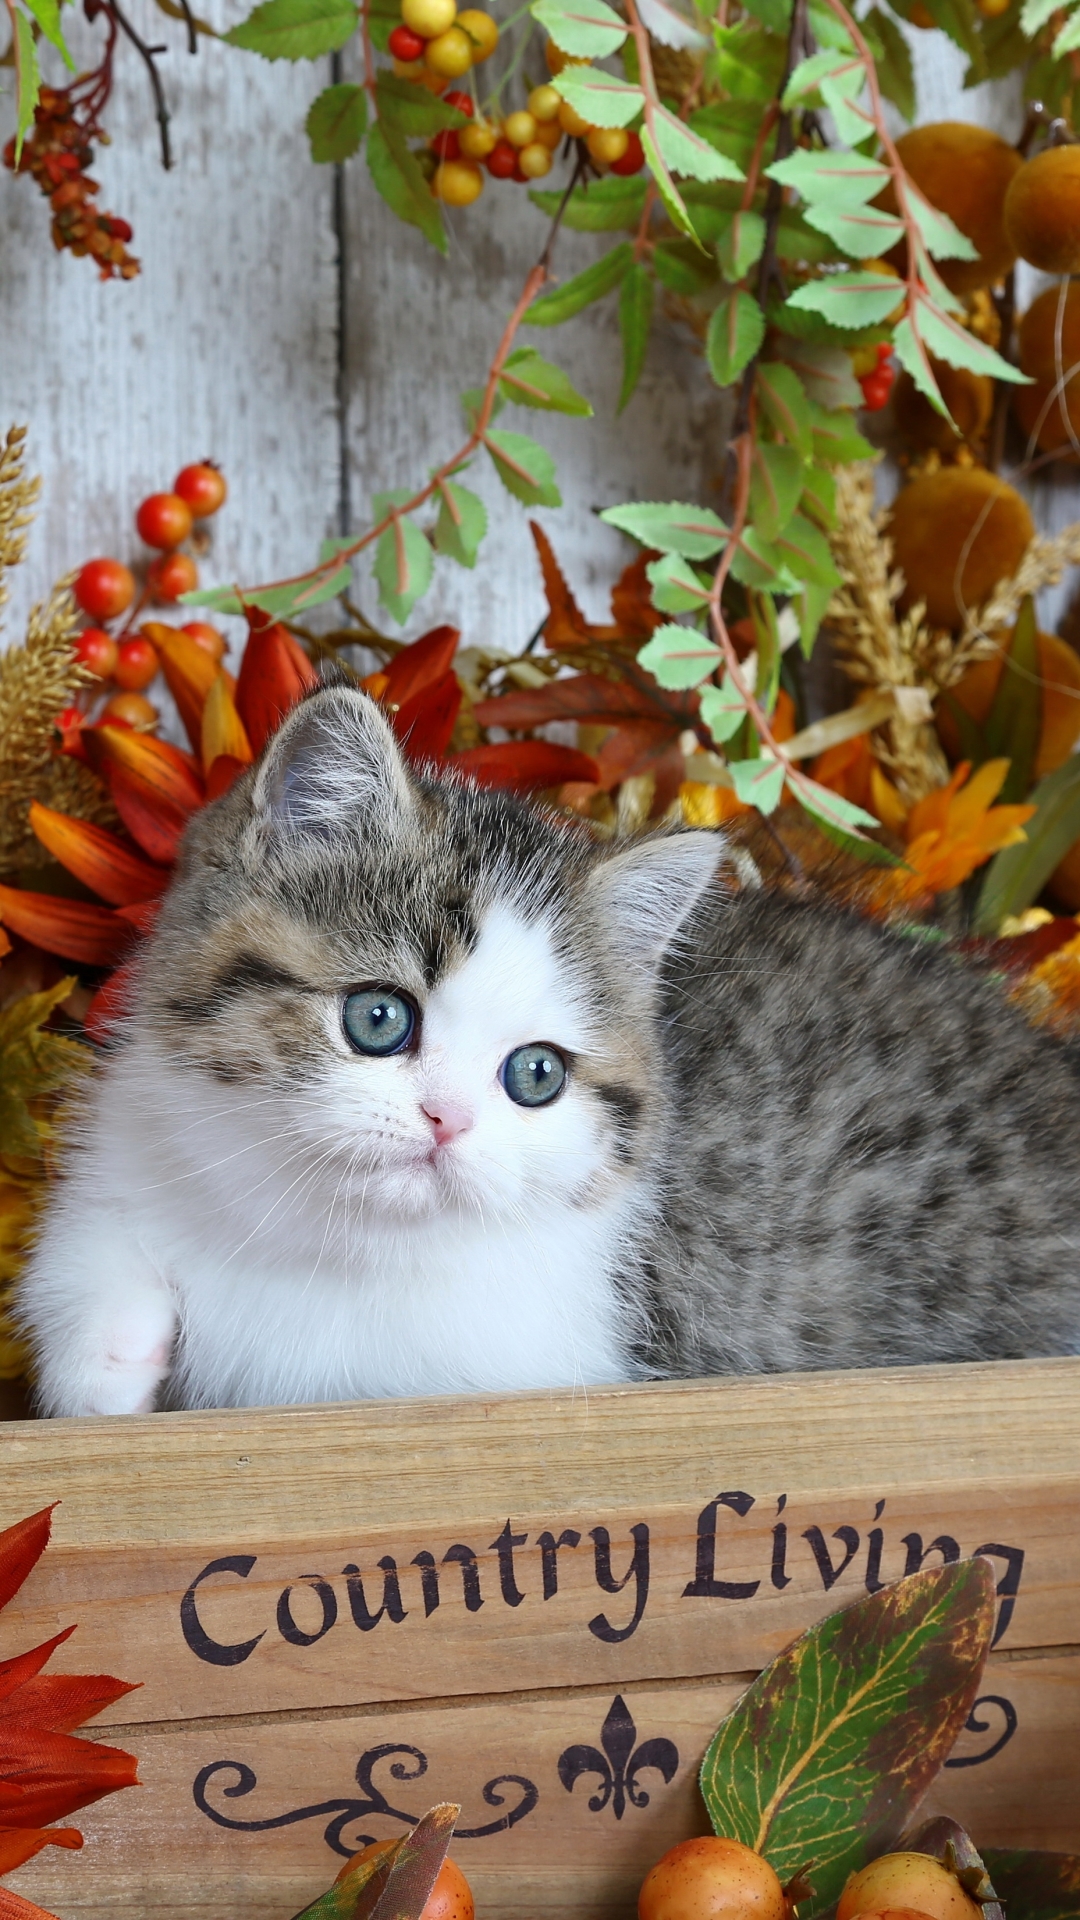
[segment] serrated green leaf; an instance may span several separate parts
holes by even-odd
[[[767,593],[753,593],[749,596],[751,617],[755,635],[757,652],[757,672],[754,691],[757,702],[769,716],[773,713],[779,687],[782,651],[777,610],[773,597]]]
[[[398,218],[419,228],[430,242],[443,254],[447,251],[446,235],[439,209],[415,157],[410,151],[399,129],[388,122],[377,121],[371,128],[366,143],[366,158],[369,171],[378,192]]]
[[[745,719],[747,710],[744,700],[734,687],[729,674],[725,673],[720,687],[708,686],[703,689],[700,704],[700,718],[718,744],[723,744],[734,736]]]
[[[723,658],[721,650],[694,628],[670,623],[658,627],[636,656],[638,663],[653,675],[660,686],[670,690],[685,690],[695,688],[711,677]]]
[[[539,297],[528,310],[525,319],[530,325],[556,325],[573,316],[620,284],[634,261],[634,248],[628,241],[620,244],[561,286]]]
[[[312,160],[319,164],[340,163],[358,152],[367,127],[367,107],[365,90],[362,86],[350,84],[335,84],[324,90],[311,105],[305,123]]]
[[[1054,59],[1059,60],[1067,53],[1076,50],[1080,45],[1080,13],[1074,11],[1059,31],[1054,41],[1052,50]]]
[[[951,365],[1017,384],[1032,384],[1030,378],[934,304],[922,299],[918,307],[919,328],[927,349],[937,357]]]
[[[820,47],[828,47],[847,52],[853,51],[853,43],[843,24],[821,0],[809,0],[808,11],[808,20],[814,40]]]
[[[374,571],[380,590],[380,602],[399,624],[404,624],[416,601],[428,590],[432,579],[434,562],[431,544],[412,520],[404,516],[395,516],[394,523],[383,532],[377,544]],[[380,495],[375,498],[375,512],[379,519],[385,513],[388,496]]]
[[[732,215],[717,244],[718,261],[725,278],[733,283],[742,279],[761,257],[765,238],[765,219],[757,212],[740,210]]]
[[[1059,10],[1060,0],[1024,0],[1020,15],[1020,25],[1023,31],[1029,38],[1033,38],[1052,17],[1055,12]]]
[[[355,0],[265,0],[247,18],[222,36],[229,44],[254,52],[267,59],[312,59],[341,49],[356,30],[359,15]]]
[[[644,365],[651,326],[654,300],[654,282],[652,276],[642,263],[635,263],[623,281],[619,301],[619,322],[623,353],[623,375],[617,409],[621,413],[634,393]]]
[[[425,137],[447,128],[456,128],[467,124],[468,116],[416,84],[386,71],[379,71],[376,84],[377,113],[381,123],[390,123],[408,137]]]
[[[841,150],[813,150],[801,149],[783,159],[772,163],[765,171],[767,177],[796,190],[808,205],[832,205],[838,207],[857,207],[875,197],[887,184],[891,177],[889,169],[864,156]]]
[[[799,637],[802,654],[807,660],[811,656],[819,629],[832,597],[832,588],[805,584],[793,599],[799,621],[800,632]]]
[[[652,602],[658,611],[666,613],[700,612],[708,602],[711,585],[702,581],[686,560],[676,553],[667,553],[646,565],[646,574],[652,589]]]
[[[936,26],[946,33],[968,56],[975,79],[982,80],[986,78],[986,61],[980,32],[981,18],[973,0],[923,0]]]
[[[781,207],[776,227],[776,249],[778,259],[784,262],[807,266],[840,264],[843,258],[841,251],[825,233],[815,230],[806,219],[808,208],[797,209],[792,205],[786,204]]]
[[[813,464],[804,467],[802,477],[802,491],[799,503],[802,510],[825,532],[835,524],[837,484],[834,474],[826,466]]]
[[[653,249],[652,264],[657,279],[672,291],[691,297],[699,295],[705,287],[715,283],[719,277],[716,265],[701,249],[696,242],[686,238],[658,242]]]
[[[870,443],[858,432],[852,413],[845,408],[830,410],[812,401],[809,403],[814,460],[832,466],[874,458],[874,450]]]
[[[768,542],[756,528],[750,527],[745,531],[733,557],[731,571],[734,578],[742,585],[750,589],[763,589],[772,592],[795,590],[798,584],[788,572],[776,546]]]
[[[810,403],[796,373],[782,362],[760,362],[755,371],[755,393],[775,432],[805,458],[809,458],[813,451]]]
[[[873,7],[862,21],[864,34],[880,42],[880,50],[875,61],[879,87],[884,95],[897,109],[907,122],[914,120],[916,111],[916,94],[911,49],[893,18],[878,7]]]
[[[509,492],[526,505],[559,507],[563,500],[555,483],[555,463],[549,452],[530,437],[506,430],[488,429],[483,443],[491,456],[500,478]]]
[[[906,232],[901,220],[874,207],[843,208],[807,205],[803,216],[810,226],[832,238],[843,252],[860,259],[881,256]]]
[[[647,164],[666,212],[677,231],[688,235],[694,239],[698,238],[688,209],[647,126],[644,126],[640,135]]]
[[[15,160],[18,164],[26,134],[33,122],[35,109],[40,95],[40,72],[32,29],[28,17],[17,7],[14,13],[14,30],[13,34],[16,75],[16,109]]]
[[[763,815],[771,814],[779,804],[786,775],[783,762],[764,755],[758,758],[739,761],[728,761],[728,768],[737,797],[744,804],[756,807]]]
[[[507,401],[541,410],[550,410],[580,417],[592,417],[593,407],[573,386],[565,372],[544,359],[532,346],[516,349],[508,358],[498,384]]]
[[[656,143],[663,159],[672,173],[706,182],[722,180],[737,182],[744,178],[742,170],[728,157],[663,106],[654,109],[653,122]]]
[[[481,386],[464,390],[459,397],[464,419],[470,433],[475,432],[484,399],[486,389]],[[503,395],[496,389],[490,412],[489,424],[497,418],[504,408],[505,402]]]
[[[678,502],[662,503],[641,502],[607,508],[598,517],[639,541],[642,545],[681,555],[688,559],[705,560],[720,549],[728,535],[728,527],[709,509]]]
[[[857,97],[865,85],[865,72],[861,58],[852,52],[844,52],[831,48],[823,48],[800,61],[793,70],[782,97],[781,106],[788,111],[807,96],[815,93],[824,79],[831,77],[840,84],[848,97]]]
[[[859,145],[872,136],[876,136],[876,120],[872,109],[859,103],[858,99],[852,99],[831,79],[822,80],[820,91],[824,104],[832,116],[838,137],[853,147]]]
[[[605,58],[616,52],[626,38],[628,30],[625,22],[602,0],[574,0],[572,5],[560,4],[560,0],[535,0],[530,10],[534,19],[542,26],[555,44],[570,55],[591,59]]]
[[[285,585],[246,589],[242,600],[233,586],[195,590],[181,597],[181,605],[198,606],[223,613],[241,615],[250,607],[255,607],[278,618],[305,612],[339,596],[351,584],[352,572],[347,564],[315,580],[303,579]]]
[[[772,543],[790,575],[802,583],[833,589],[841,585],[841,576],[835,565],[825,535],[801,513],[795,512]]]
[[[62,29],[58,0],[24,0],[25,5],[34,17],[46,38],[60,53],[69,71],[75,71],[75,63],[65,42]]]
[[[907,196],[909,205],[923,241],[931,255],[939,259],[973,260],[978,258],[978,250],[947,214],[932,206],[909,178],[907,184]]]
[[[767,541],[774,541],[794,514],[804,485],[805,467],[802,457],[790,446],[757,442],[752,450],[750,486],[750,513],[752,522]]]
[[[577,231],[617,231],[621,229],[636,230],[640,222],[647,186],[644,173],[624,178],[614,175],[592,180],[574,189],[563,213],[563,225]],[[564,196],[561,191],[534,190],[528,197],[545,215],[553,218],[558,212]]]
[[[932,369],[928,352],[913,324],[911,314],[907,313],[896,328],[893,337],[894,354],[901,367],[910,374],[917,388],[946,419],[952,420]]]
[[[400,0],[367,0],[367,16],[368,28],[373,46],[378,52],[389,53],[389,34],[401,23]]]
[[[606,128],[620,128],[628,126],[644,109],[645,97],[641,87],[620,76],[612,75],[601,69],[565,67],[550,83],[564,100],[593,125]]]
[[[718,386],[729,386],[746,367],[760,347],[765,336],[765,319],[756,298],[740,288],[724,298],[714,310],[710,318],[706,343],[706,356],[710,371]]]
[[[995,935],[1005,917],[1018,914],[1033,903],[1065,855],[1080,838],[1080,755],[1071,755],[1064,763],[1040,782],[1030,797],[1037,811],[1024,827],[1027,841],[1002,849],[991,862],[982,885],[972,931],[984,935]]]
[[[805,310],[820,313],[833,324],[845,328],[857,328],[883,322],[904,299],[903,285],[893,276],[865,271],[841,273],[808,282],[788,298],[784,310]]]
[[[754,102],[739,100],[713,102],[692,112],[687,123],[691,129],[716,147],[745,172],[753,156],[761,129],[761,112]],[[762,160],[767,162],[775,143],[775,131],[765,141]]]
[[[897,867],[906,864],[880,843],[866,838],[858,827],[845,824],[845,817],[854,805],[831,790],[820,786],[801,773],[792,783],[792,789],[800,803],[826,837],[844,852],[870,865]],[[863,821],[878,825],[871,815],[863,815]],[[862,814],[862,809],[854,807],[855,813]]]
[[[785,52],[783,38],[746,20],[731,27],[713,27],[717,51],[716,64],[718,81],[735,102],[772,101],[782,85]]]
[[[861,407],[863,403],[862,391],[854,376],[850,353],[839,346],[789,339],[781,343],[782,356],[795,370],[809,399],[827,410]]]
[[[790,22],[792,7],[792,0],[746,0],[746,11],[758,20],[774,35],[786,34]]]
[[[803,775],[797,785],[798,796],[802,804],[817,817],[823,817],[835,824],[856,828],[861,827],[877,828],[881,824],[874,816],[858,805],[830,789],[822,786]]]
[[[487,515],[485,506],[478,496],[455,481],[445,480],[440,484],[440,506],[434,534],[434,543],[437,552],[453,559],[469,569],[475,565],[479,546],[487,530]]]
[[[896,1844],[915,1807],[946,1757],[974,1702],[994,1626],[994,1575],[987,1559],[979,1558],[920,1572],[830,1615],[794,1642],[760,1675],[723,1723],[707,1751],[700,1778],[713,1828],[762,1852],[784,1881],[809,1858],[814,1858],[814,1912],[823,1912],[836,1901],[849,1871]]]

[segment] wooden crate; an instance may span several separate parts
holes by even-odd
[[[987,1844],[1080,1847],[1080,1360],[732,1380],[568,1393],[1,1426],[0,1525],[59,1498],[52,1546],[0,1621],[0,1658],[79,1621],[53,1667],[114,1673],[143,1684],[95,1723],[102,1735],[137,1752],[143,1784],[79,1815],[88,1843],[81,1855],[49,1850],[10,1881],[69,1920],[125,1915],[284,1920],[321,1889],[362,1838],[391,1835],[439,1798],[464,1803],[456,1854],[472,1880],[483,1917],[629,1914],[642,1871],[675,1840],[705,1826],[694,1778],[709,1733],[755,1672],[798,1631],[830,1609],[920,1564],[986,1551],[999,1569],[999,1634],[978,1705],[932,1801],[964,1818]]]

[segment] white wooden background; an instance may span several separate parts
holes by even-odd
[[[210,41],[189,57],[182,30],[146,0],[130,0],[131,16],[145,36],[171,43],[161,65],[174,115],[175,171],[162,172],[144,73],[132,50],[120,43],[117,85],[107,118],[116,143],[98,153],[101,205],[131,221],[143,275],[133,283],[97,281],[92,263],[52,251],[46,203],[31,181],[0,170],[0,421],[29,424],[31,464],[46,484],[29,563],[16,578],[6,632],[17,636],[28,605],[57,575],[95,553],[139,554],[130,514],[144,492],[169,486],[180,464],[209,455],[223,464],[232,490],[203,579],[261,580],[293,572],[310,562],[323,535],[364,524],[375,489],[414,482],[460,441],[459,390],[481,379],[506,315],[542,242],[545,224],[519,187],[490,182],[476,206],[455,215],[447,259],[393,219],[375,194],[362,159],[345,167],[336,197],[334,170],[311,164],[302,125],[307,106],[329,78],[329,63],[273,64]],[[527,335],[560,360],[597,409],[590,423],[541,414],[522,419],[556,454],[565,507],[540,514],[589,610],[601,613],[625,547],[590,510],[628,496],[708,498],[724,465],[723,423],[717,397],[685,332],[660,321],[638,393],[620,420],[613,415],[621,367],[613,300],[554,331]],[[456,621],[470,640],[521,646],[543,612],[539,578],[524,513],[483,465],[476,468],[493,527],[474,574],[440,560],[433,591],[410,621],[411,634],[441,618]],[[962,60],[940,33],[915,33],[921,117],[977,119],[1015,137],[1022,113],[1015,87],[960,91]],[[556,269],[566,275],[597,254],[605,236],[564,235]],[[1039,517],[1048,526],[1077,510],[1060,482],[1040,488]],[[244,0],[202,0],[219,27],[245,14]],[[76,23],[73,38],[82,59],[98,44],[98,30]],[[0,141],[12,130],[11,91],[0,102]],[[376,613],[374,589],[366,585],[360,597]]]

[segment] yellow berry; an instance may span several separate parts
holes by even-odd
[[[566,66],[589,65],[588,59],[584,57],[573,56],[566,53],[551,40],[547,41],[545,48],[545,57],[549,72],[554,76],[558,75]]]
[[[542,123],[537,126],[535,139],[550,151],[554,151],[559,145],[564,137],[562,129],[557,118],[549,122]]]
[[[528,109],[537,123],[542,124],[554,122],[557,118],[560,104],[560,96],[552,86],[545,84],[532,89],[528,98]]]
[[[593,160],[602,165],[611,165],[624,157],[629,145],[629,136],[626,130],[617,128],[596,128],[587,134],[586,142],[589,153]]]
[[[587,136],[593,129],[593,125],[584,118],[564,100],[559,107],[558,122],[563,131],[576,138]]]
[[[460,151],[470,159],[479,161],[485,159],[497,144],[498,136],[497,130],[487,122],[472,122],[457,131]]]
[[[524,148],[535,140],[537,128],[535,118],[528,111],[515,111],[506,117],[503,123],[504,136],[513,147]]]
[[[414,61],[406,62],[393,58],[393,72],[396,77],[415,82],[421,79],[425,72],[424,64],[422,58]]]
[[[437,168],[432,183],[432,193],[447,205],[461,207],[469,205],[478,198],[483,188],[483,177],[479,167],[472,163],[458,160],[442,162]]]
[[[450,78],[458,78],[467,73],[472,65],[473,55],[472,44],[467,34],[457,25],[452,25],[448,30],[429,41],[425,49],[424,61],[432,72]]]
[[[472,57],[474,65],[483,62],[494,52],[499,40],[499,29],[493,18],[482,10],[469,8],[457,15],[457,22],[468,35],[472,44]]]
[[[453,24],[456,16],[456,0],[401,0],[401,13],[404,24],[426,40],[442,34]]]
[[[552,154],[546,145],[536,140],[522,147],[518,157],[521,170],[529,179],[541,178],[551,171],[553,163]]]

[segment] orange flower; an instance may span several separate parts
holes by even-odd
[[[946,785],[917,803],[909,815],[906,828],[906,860],[926,891],[936,894],[957,887],[998,850],[1025,840],[1023,827],[1037,809],[1032,805],[992,805],[1009,771],[1008,759],[989,759],[969,780],[970,763],[961,762]]]
[[[1011,992],[1010,997],[1033,1024],[1047,1027],[1063,1037],[1075,1037],[1080,1027],[1080,934],[1056,948],[1046,959],[1030,969]]]

